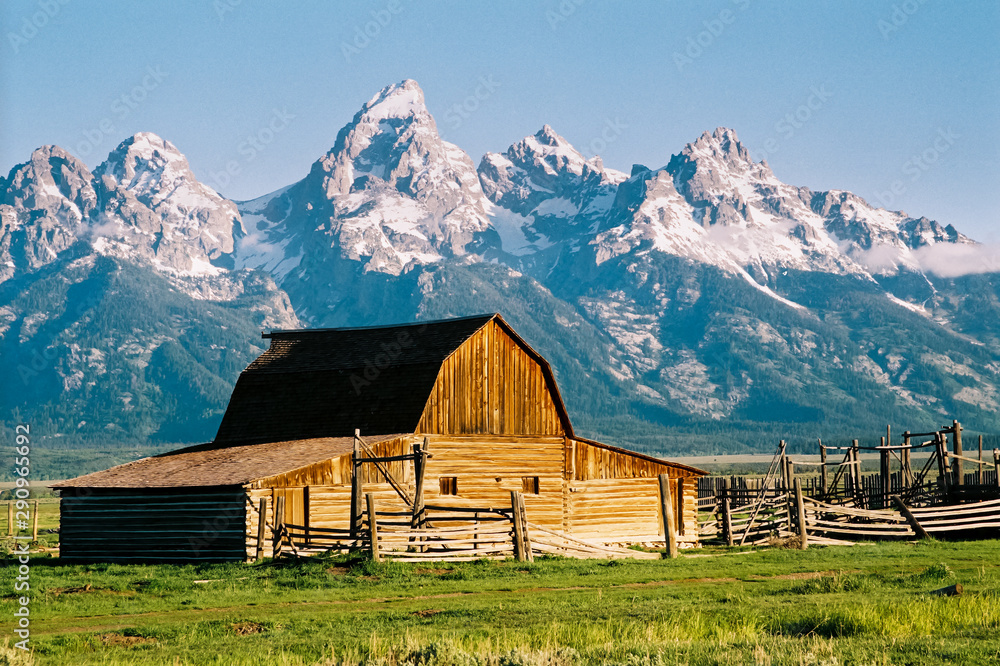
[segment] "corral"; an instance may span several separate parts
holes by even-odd
[[[847,446],[828,446],[819,441],[819,461],[796,460],[787,451],[783,440],[764,478],[720,477],[699,480],[699,505],[706,513],[699,528],[703,539],[731,546],[794,539],[803,550],[811,543],[833,545],[872,540],[908,540],[935,537],[953,539],[996,538],[1000,533],[1000,450],[993,450],[991,460],[983,459],[983,437],[979,437],[978,458],[971,458],[963,447],[963,426],[956,420],[950,425],[929,433],[904,432],[898,444],[893,444],[891,426],[876,446],[862,446],[857,439]],[[860,460],[861,450],[878,452],[879,472],[863,475]],[[913,452],[930,451],[921,464],[914,464]],[[804,481],[796,471],[818,470]],[[973,465],[976,471],[966,472]]]

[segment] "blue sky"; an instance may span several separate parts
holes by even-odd
[[[138,131],[153,131],[173,142],[189,159],[196,175],[234,199],[253,198],[298,180],[332,144],[337,132],[380,87],[409,77],[419,81],[443,136],[466,150],[477,164],[484,151],[499,151],[548,123],[586,154],[600,153],[607,165],[627,171],[634,162],[661,167],[690,140],[718,126],[732,127],[758,159],[766,157],[779,179],[818,190],[847,188],[877,203],[951,223],[982,241],[1000,241],[1000,3],[927,0],[812,2],[732,0],[601,3],[594,0],[417,3],[409,1],[269,3],[256,0],[177,1],[166,3],[105,1],[98,5],[72,0],[4,0],[0,68],[0,170],[5,173],[39,145],[57,143],[95,167],[123,139]]]

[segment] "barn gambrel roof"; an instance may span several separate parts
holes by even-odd
[[[467,340],[493,320],[541,367],[566,434],[572,436],[572,428],[549,364],[514,332],[498,313],[477,316],[390,326],[274,331],[263,336],[272,340],[269,349],[249,366],[238,379],[214,443],[219,447],[266,442],[350,436],[358,429],[365,435],[415,432],[443,362]]]

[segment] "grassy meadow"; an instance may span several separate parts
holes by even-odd
[[[0,663],[139,665],[260,665],[409,664],[424,666],[491,664],[649,664],[1000,664],[1000,540],[968,543],[883,544],[791,550],[689,550],[673,561],[610,561],[545,558],[530,564],[512,561],[414,565],[346,558],[188,566],[63,565],[44,554],[35,558],[31,568],[32,657],[23,659],[0,640]],[[15,568],[8,557],[1,573],[0,614],[11,619],[17,602],[13,591]],[[958,582],[966,589],[961,597],[932,597],[928,592]]]

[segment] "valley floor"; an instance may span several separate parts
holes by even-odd
[[[31,562],[31,661],[17,662],[13,633],[6,649],[0,641],[0,663],[256,665],[409,664],[431,666],[483,664],[875,664],[1000,663],[1000,540],[969,543],[886,544],[752,552],[686,551],[675,561],[611,561],[544,559],[528,564],[511,561],[428,565],[380,564],[343,558],[297,562],[188,566],[61,565],[56,559],[37,557]],[[0,573],[0,612],[9,628],[18,603],[14,590],[16,567],[8,556]],[[961,597],[933,597],[927,592],[958,582],[966,589]]]

